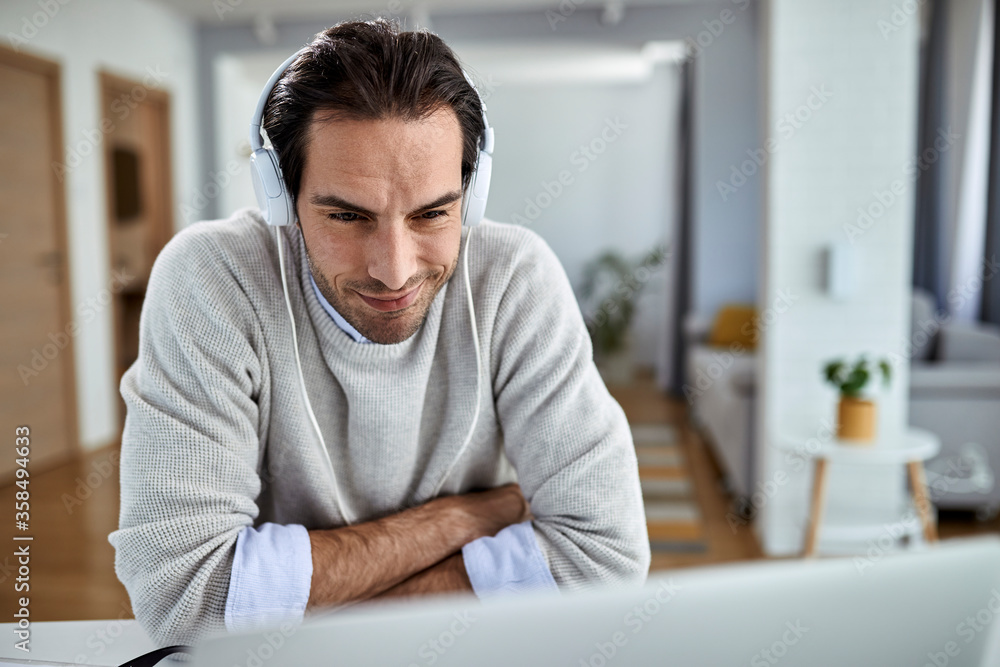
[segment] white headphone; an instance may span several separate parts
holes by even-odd
[[[291,56],[277,68],[268,81],[258,101],[250,126],[250,145],[253,151],[250,160],[253,185],[259,207],[269,225],[280,226],[291,224],[296,220],[293,202],[282,174],[276,151],[264,147],[261,129],[264,109],[271,92],[281,76],[296,58],[309,47],[305,47]],[[492,155],[494,144],[494,132],[487,119],[485,105],[480,98],[481,113],[485,131],[480,137],[477,161],[464,194],[462,206],[462,220],[464,225],[473,226],[480,222],[485,213],[492,169]],[[467,81],[474,86],[470,77],[465,73]]]
[[[250,160],[254,191],[260,208],[267,223],[274,227],[284,296],[291,329],[300,390],[335,492],[335,500],[347,525],[355,523],[355,518],[347,510],[342,498],[330,456],[310,402],[304,380],[298,347],[296,327],[287,285],[283,246],[279,227],[291,224],[295,221],[294,205],[281,171],[277,152],[264,147],[261,129],[264,108],[274,86],[284,72],[307,47],[290,56],[277,68],[268,81],[258,101],[250,126],[250,145],[253,151]],[[485,104],[480,99],[484,131],[480,137],[477,161],[463,197],[462,210],[462,225],[473,227],[481,221],[485,212],[492,170],[492,155],[494,144],[494,131],[487,121]],[[481,355],[468,269],[468,248],[472,233],[471,227],[466,236],[463,264],[468,309],[476,358],[477,379],[476,386],[476,405],[473,421],[464,443],[430,495],[435,498],[469,444],[477,424],[481,405]],[[475,88],[471,78],[465,73],[466,80]]]

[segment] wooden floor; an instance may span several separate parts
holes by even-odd
[[[119,505],[117,450],[116,446],[88,454],[83,459],[31,476],[31,514],[29,531],[15,531],[11,520],[0,533],[11,546],[13,535],[30,535],[29,593],[15,591],[19,572],[13,545],[0,557],[0,609],[13,613],[18,597],[29,595],[32,621],[123,618],[132,617],[127,594],[114,572],[114,552],[106,537],[117,528]],[[762,553],[749,525],[732,529],[725,519],[731,503],[721,488],[718,469],[707,448],[687,422],[685,401],[664,397],[647,377],[633,386],[609,388],[633,424],[663,423],[675,426],[694,481],[708,548],[700,553],[656,553],[651,566],[655,570],[763,558]],[[1000,518],[984,523],[969,515],[948,513],[941,516],[938,529],[942,538],[981,533],[1000,533]],[[0,505],[13,509],[17,487],[0,488]]]
[[[19,598],[28,595],[31,621],[132,618],[128,595],[114,573],[114,551],[107,539],[108,534],[117,528],[119,501],[117,446],[89,453],[82,459],[39,473],[33,470],[30,479],[30,518],[28,531],[17,531],[13,525],[16,486],[0,488],[0,506],[11,508],[10,521],[4,523],[0,535],[10,546],[0,558],[0,610],[12,613]],[[28,581],[18,582],[20,566],[14,553],[15,547],[29,544],[30,556]],[[13,535],[34,537],[31,542],[14,542]],[[27,583],[31,590],[18,592],[14,587],[19,584]]]
[[[655,387],[652,379],[645,377],[630,386],[610,386],[609,390],[621,405],[631,425],[660,423],[673,425],[677,429],[681,447],[691,475],[704,523],[703,532],[708,547],[705,552],[681,553],[654,553],[650,570],[659,570],[680,567],[762,558],[762,553],[749,525],[739,527],[734,531],[724,518],[729,509],[729,501],[720,488],[718,470],[695,432],[687,422],[686,403],[682,400],[667,399]]]

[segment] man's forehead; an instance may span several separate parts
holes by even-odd
[[[380,210],[393,199],[410,210],[431,202],[447,193],[461,189],[462,136],[454,113],[449,109],[451,117],[445,114],[413,121],[397,119],[375,120],[333,119],[314,123],[307,146],[302,185],[302,193],[308,201],[337,198],[357,205],[355,209]]]
[[[419,118],[411,119],[394,116],[376,119],[355,118],[338,115],[331,116],[329,112],[315,111],[309,123],[306,138],[306,149],[315,143],[326,144],[338,144],[348,148],[358,147],[363,148],[370,144],[387,143],[405,144],[409,148],[421,147],[440,150],[443,144],[462,146],[461,126],[455,113],[450,107],[445,106]]]

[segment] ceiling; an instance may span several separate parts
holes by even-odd
[[[338,14],[360,14],[364,13],[383,14],[417,15],[442,11],[467,13],[526,10],[543,11],[547,10],[558,11],[561,4],[565,7],[591,9],[637,6],[662,6],[688,4],[702,4],[713,0],[637,0],[630,2],[619,0],[600,2],[593,0],[489,0],[425,0],[418,2],[411,0],[282,0],[278,2],[269,0],[154,0],[182,15],[201,22],[250,22],[263,15],[272,21],[323,18]]]

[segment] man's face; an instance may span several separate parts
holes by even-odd
[[[360,333],[377,344],[392,344],[404,341],[418,331],[436,294],[452,275],[457,265],[461,236],[461,177],[462,133],[456,114],[447,106],[419,121],[387,120],[312,121],[296,208],[313,277],[326,300]]]

